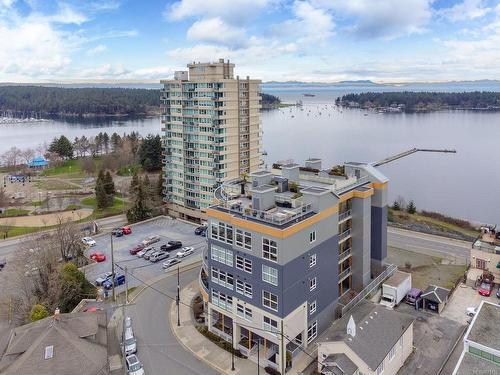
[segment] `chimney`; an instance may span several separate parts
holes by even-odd
[[[347,334],[351,336],[353,339],[356,335],[356,327],[355,322],[352,315],[351,315],[348,322],[347,327]]]

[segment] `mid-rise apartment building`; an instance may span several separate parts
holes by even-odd
[[[482,278],[484,273],[491,273],[496,283],[500,278],[500,232],[495,226],[491,225],[492,226],[482,226],[480,234],[472,245],[470,253],[470,264],[471,266],[468,272],[468,283],[474,285]]]
[[[187,65],[188,71],[175,72],[173,80],[162,80],[163,87],[161,99],[163,112],[162,119],[163,143],[164,147],[165,199],[169,213],[173,216],[197,221],[206,218],[205,210],[213,203],[214,190],[224,181],[237,178],[259,168],[261,158],[260,95],[260,80],[234,78],[234,64],[221,60],[214,63],[193,63]]]
[[[208,209],[208,245],[200,275],[200,288],[207,304],[207,322],[209,330],[225,338],[252,360],[260,352],[260,363],[282,371],[283,366],[290,366],[295,355],[314,341],[318,334],[326,329],[335,317],[339,299],[361,290],[371,281],[375,270],[383,267],[387,254],[387,178],[369,164],[348,163],[335,170],[321,170],[321,159],[309,159],[303,168],[297,164],[274,165],[272,170],[261,170],[251,173],[248,178],[225,182],[216,192],[217,203]]]

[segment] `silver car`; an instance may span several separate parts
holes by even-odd
[[[149,260],[154,263],[167,258],[169,257],[169,253],[168,252],[160,251],[158,252],[156,252],[151,255]]]
[[[128,375],[143,375],[145,374],[142,363],[141,363],[136,355],[130,355],[126,357],[127,371]]]

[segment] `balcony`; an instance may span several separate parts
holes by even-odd
[[[351,273],[351,267],[349,267],[343,271],[339,274],[338,280],[339,284],[341,282],[348,277]]]
[[[352,218],[352,210],[348,210],[339,214],[339,218],[338,219],[340,224],[346,221],[351,218]]]
[[[339,235],[339,243],[341,243],[345,241],[346,240],[351,237],[351,228],[350,228],[346,230]]]
[[[338,262],[339,264],[346,260],[346,259],[352,255],[352,249],[350,248],[348,248],[339,255],[339,260]]]
[[[204,291],[208,294],[209,292],[209,288],[208,277],[203,268],[201,268],[199,276],[199,283],[202,288],[203,286]]]

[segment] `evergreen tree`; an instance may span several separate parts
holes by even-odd
[[[413,200],[410,200],[407,206],[407,212],[410,214],[415,214],[416,212],[416,206]]]
[[[131,208],[127,212],[127,218],[129,222],[135,222],[147,219],[147,218],[151,217],[151,210],[147,207],[146,200],[146,196],[143,188],[143,184],[139,184],[137,189],[137,193],[134,198],[134,202]]]
[[[115,190],[115,185],[112,177],[110,172],[108,170],[104,176],[104,177],[103,181],[105,190],[108,195],[115,195],[116,191]]]
[[[159,135],[154,136],[149,134],[143,141],[139,149],[139,161],[140,163],[146,171],[155,171],[161,169],[162,165],[162,148],[161,139]]]
[[[72,142],[67,138],[63,135],[59,138],[54,138],[49,147],[48,151],[54,153],[58,154],[61,158],[71,158],[73,157],[73,153],[74,151]]]
[[[135,173],[133,174],[130,186],[130,192],[134,197],[137,193],[137,191],[140,184],[140,180],[138,176],[137,172],[133,172]]]
[[[402,210],[401,209],[399,202],[396,200],[395,200],[392,207],[394,209],[392,210],[398,211]]]
[[[114,152],[115,152],[120,148],[121,144],[122,141],[120,136],[115,132],[114,132],[111,137],[111,143],[113,151]]]
[[[110,206],[113,202],[113,195],[109,194],[106,188],[106,177],[103,171],[104,170],[100,170],[96,182],[95,191],[97,206],[97,208],[102,209]],[[114,185],[113,188],[114,191]]]
[[[148,175],[146,174],[143,179],[142,183],[143,189],[144,194],[148,202],[153,198],[152,189],[151,183]]]
[[[110,140],[109,135],[105,131],[103,135],[102,137],[103,145],[104,145],[105,153],[108,154],[109,150]]]

